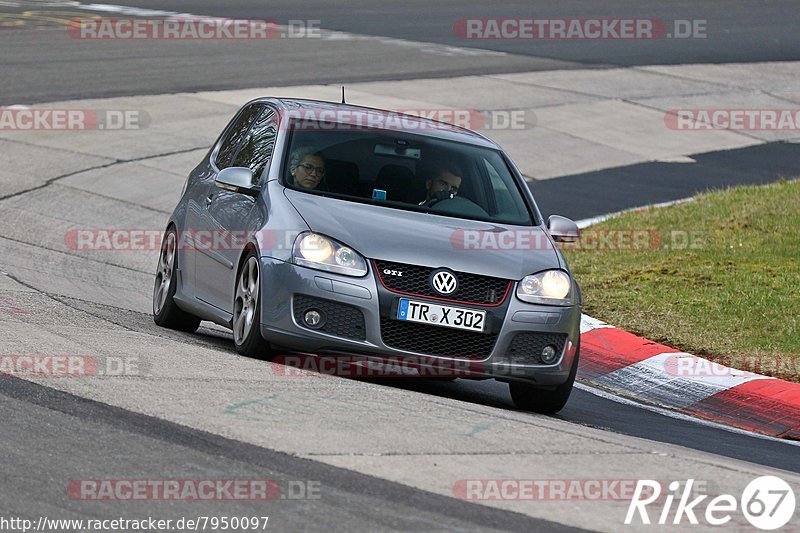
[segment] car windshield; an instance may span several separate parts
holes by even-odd
[[[497,150],[390,129],[369,129],[338,123],[295,121],[290,125],[290,139],[283,174],[284,185],[307,193],[338,197],[345,200],[377,204],[398,209],[432,213],[445,216],[517,225],[532,225],[532,216],[517,183],[501,153]]]

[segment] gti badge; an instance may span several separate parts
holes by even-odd
[[[438,269],[433,272],[429,282],[432,289],[437,293],[441,295],[449,295],[453,293],[457,290],[458,286],[457,278],[451,271],[444,269]]]

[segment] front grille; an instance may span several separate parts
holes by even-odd
[[[380,281],[388,290],[425,297],[442,298],[429,286],[429,278],[431,273],[435,268],[377,260],[375,264]],[[448,295],[447,299],[476,304],[496,306],[503,302],[510,287],[511,281],[505,279],[460,272],[455,272],[458,282],[458,288],[455,293]],[[402,276],[383,273],[387,271],[402,272]]]
[[[562,353],[567,338],[567,334],[558,334],[527,332],[523,332],[515,335],[506,353],[506,361],[513,364],[543,364],[540,357],[543,347],[551,344],[555,346],[557,353]]]
[[[293,312],[295,320],[300,326],[304,327],[303,316],[308,310],[315,309],[323,314],[325,318],[323,326],[312,330],[319,331],[335,336],[358,340],[366,340],[365,320],[362,311],[354,307],[327,300],[301,295],[295,295],[293,301]]]
[[[465,359],[485,359],[490,355],[497,339],[498,335],[458,330],[442,327],[381,318],[381,333],[384,344],[395,349],[423,354]]]

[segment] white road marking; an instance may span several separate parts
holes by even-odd
[[[728,375],[702,375],[688,376],[678,375],[677,359],[681,357],[695,357],[687,353],[663,353],[648,358],[595,379],[595,383],[604,388],[621,391],[626,395],[669,408],[681,409],[741,384],[758,379],[772,379],[754,374],[731,370]],[[668,367],[672,365],[672,372]]]
[[[595,329],[606,328],[614,328],[614,326],[584,314],[582,314],[581,317],[580,333],[583,334]]]

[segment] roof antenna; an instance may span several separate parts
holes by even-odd
[[[346,104],[345,97],[345,87],[343,84],[342,89],[342,99],[341,103],[344,104]]]

